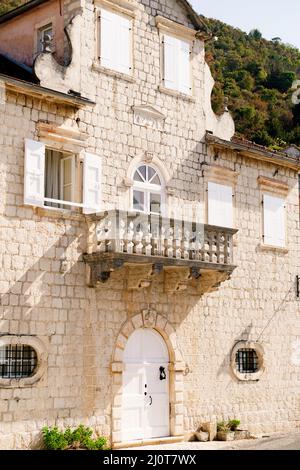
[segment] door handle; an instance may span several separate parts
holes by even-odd
[[[151,406],[153,401],[152,398],[151,394],[149,397],[151,401],[150,400],[149,406]]]

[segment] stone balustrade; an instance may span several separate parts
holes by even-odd
[[[207,263],[223,265],[233,265],[232,239],[234,234],[238,230],[208,225],[189,221],[163,217],[158,215],[149,215],[141,213],[113,210],[91,217],[89,229],[88,254],[115,253],[126,254],[131,256],[153,258],[157,257],[161,259],[183,261],[193,263]]]

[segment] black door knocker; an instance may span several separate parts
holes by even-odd
[[[165,368],[162,366],[159,367],[160,375],[159,379],[161,380],[165,380],[166,379],[166,375]]]

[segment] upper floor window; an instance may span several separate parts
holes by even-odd
[[[100,210],[101,200],[101,157],[90,153],[85,153],[83,159],[83,165],[79,160],[79,156],[75,154],[65,153],[47,148],[44,143],[27,139],[25,143],[24,193],[24,203],[35,206],[49,206],[61,208],[72,208],[76,207],[83,208],[83,213],[94,213]]]
[[[100,21],[100,39],[99,43],[100,47],[99,54],[100,65],[112,70],[127,74],[131,74],[132,68],[132,19],[128,16],[103,9],[102,8],[99,19]]]
[[[285,198],[271,195],[267,194],[263,194],[263,238],[264,244],[276,247],[285,247],[286,243],[285,206]]]
[[[164,34],[163,39],[163,77],[164,87],[190,95],[192,91],[191,82],[190,46],[190,42],[170,35]]]
[[[156,169],[149,165],[141,165],[136,170],[133,178],[134,182],[133,187],[133,209],[150,214],[161,214],[163,193],[162,181]]]
[[[232,186],[226,185],[210,182],[208,182],[208,224],[223,227],[233,228],[233,190]]]
[[[52,23],[50,23],[38,29],[38,52],[53,52],[53,28]]]
[[[8,345],[0,346],[0,378],[5,379],[20,378],[24,378],[29,377],[33,375],[37,366],[37,353],[31,346],[22,344],[20,345],[6,344]]]

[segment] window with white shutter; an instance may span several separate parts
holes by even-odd
[[[190,43],[187,41],[174,37],[175,36],[164,35],[163,41],[164,49],[164,65],[163,69],[164,75],[164,87],[175,90],[187,94],[191,94],[191,76],[190,53]]]
[[[99,58],[101,66],[126,74],[131,74],[132,68],[132,18],[107,10],[101,8],[100,17],[100,51]]]
[[[208,182],[208,224],[223,227],[233,228],[233,187],[225,185],[211,182]]]
[[[83,188],[80,182],[82,178],[82,167],[76,155],[65,153],[52,149],[46,148],[44,144],[40,142],[26,139],[25,144],[24,187],[24,204],[43,207],[52,207],[64,209],[69,209],[82,208],[84,213],[95,213],[99,211],[101,206],[101,157],[90,153],[85,154],[83,160]]]
[[[263,198],[263,240],[265,245],[275,246],[280,247],[285,247],[286,243],[285,222],[285,199],[280,197],[272,196],[264,193]]]

